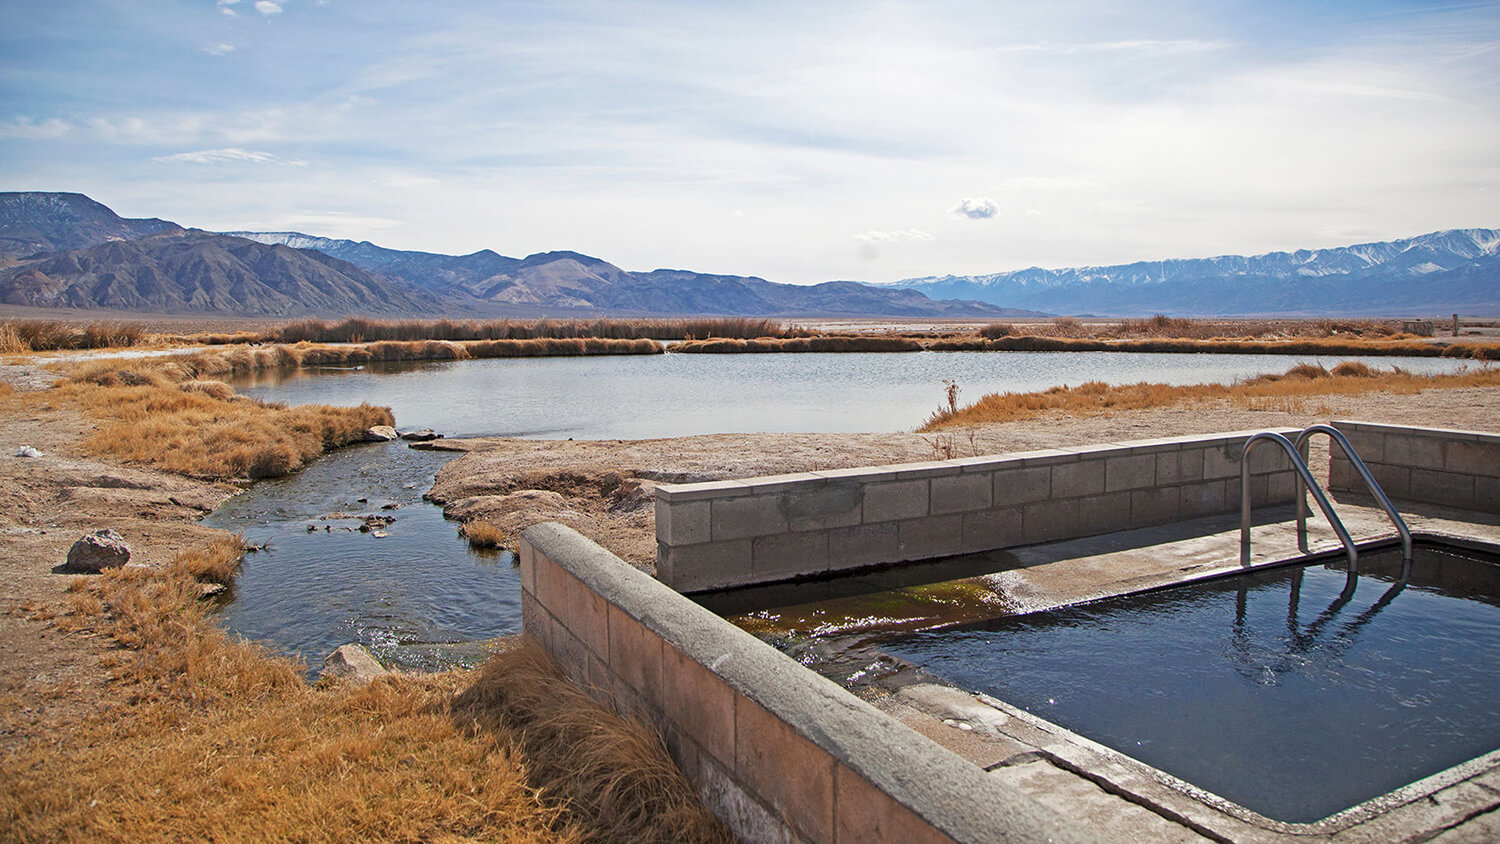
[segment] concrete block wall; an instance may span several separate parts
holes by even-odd
[[[801,842],[959,842],[1094,840],[1067,820],[1009,788],[993,777],[621,560],[565,526],[548,523],[525,529],[520,546],[524,633],[545,648],[573,680],[625,713],[659,729],[676,763],[695,784],[709,807],[743,840]]]
[[[691,592],[846,571],[877,564],[934,558],[1085,536],[1215,514],[1239,512],[1239,456],[1252,430],[876,467],[822,471],[727,481],[656,487],[657,577],[679,591]],[[1257,505],[1292,501],[1294,474],[1284,452],[1267,443],[1252,451],[1252,502]],[[1291,437],[1296,430],[1276,429]]]
[[[1394,499],[1434,504],[1489,513],[1500,513],[1500,434],[1403,426],[1353,421],[1335,421],[1332,425],[1343,433],[1386,493]],[[1337,447],[1331,449],[1329,486],[1332,490],[1365,493],[1365,485]]]

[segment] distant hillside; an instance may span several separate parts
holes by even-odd
[[[1122,315],[1322,315],[1327,314],[1382,315],[1450,313],[1500,314],[1500,229],[1463,229],[1437,232],[1407,239],[1335,248],[1259,255],[1141,262],[1126,265],[1046,270],[1037,268],[984,275],[912,278],[881,287],[918,290],[932,297],[974,299],[997,305],[1067,313]]]
[[[128,219],[120,217],[107,207],[81,194],[73,193],[9,192],[0,194],[0,256],[20,258],[39,253],[84,248],[112,241],[136,239],[167,231],[180,231],[178,224],[158,219]]]
[[[754,277],[705,274],[691,271],[660,269],[649,272],[629,272],[601,259],[569,251],[538,253],[519,260],[486,250],[460,256],[386,249],[367,242],[321,238],[293,232],[264,233],[236,232],[234,236],[300,248],[316,249],[362,267],[403,281],[480,312],[507,313],[616,313],[633,314],[855,317],[988,318],[1040,316],[1037,312],[1003,308],[974,302],[936,301],[915,291],[881,290],[853,282],[832,282],[809,286],[781,284]]]
[[[48,253],[0,271],[0,302],[22,305],[176,313],[214,313],[274,317],[353,314],[392,315],[436,313],[441,305],[439,298],[317,252],[270,245],[194,230],[174,230],[134,240],[114,240],[82,249]]]

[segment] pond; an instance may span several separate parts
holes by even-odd
[[[1417,373],[1458,371],[1466,362],[1455,359],[1165,353],[1031,352],[913,352],[909,353],[666,355],[486,360],[374,365],[361,369],[265,372],[235,383],[238,390],[253,397],[290,403],[356,404],[363,401],[391,407],[402,427],[431,427],[452,436],[499,435],[536,438],[633,439],[715,433],[782,432],[881,432],[915,429],[943,402],[943,379],[958,381],[961,404],[990,392],[1024,392],[1087,382],[1201,384],[1282,372],[1301,362],[1331,367],[1347,359],[1386,369],[1395,366]]]
[[[534,438],[625,439],[744,432],[847,432],[911,430],[942,402],[943,378],[959,381],[962,402],[994,391],[1027,391],[1084,381],[1206,383],[1284,371],[1301,361],[1331,366],[1346,358],[1419,372],[1457,371],[1463,362],[1438,358],[1358,358],[1255,355],[1011,352],[894,353],[626,356],[437,362],[258,374],[235,385],[249,397],[289,403],[390,405],[401,428],[430,427],[451,436],[499,435]],[[227,629],[305,659],[315,671],[326,654],[345,642],[360,642],[389,663],[421,668],[473,663],[484,655],[475,642],[520,630],[518,581],[509,561],[472,552],[438,508],[421,500],[448,454],[414,451],[398,443],[346,448],[287,478],[259,482],[205,519],[206,524],[239,532],[268,550],[250,554],[221,617]],[[359,531],[360,518],[323,518],[338,514],[395,517],[382,536]]]

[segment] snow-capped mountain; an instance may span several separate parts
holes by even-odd
[[[934,298],[965,298],[1006,306],[1054,312],[1120,315],[1352,314],[1387,315],[1418,313],[1500,313],[1500,229],[1460,229],[1436,232],[1407,239],[1334,248],[1197,259],[1177,259],[1112,266],[1057,269],[1036,268],[976,276],[935,276],[902,280],[888,286],[919,290]]]

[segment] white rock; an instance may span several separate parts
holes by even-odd
[[[388,673],[386,669],[361,645],[354,643],[342,645],[326,657],[320,675],[348,678],[363,682]]]

